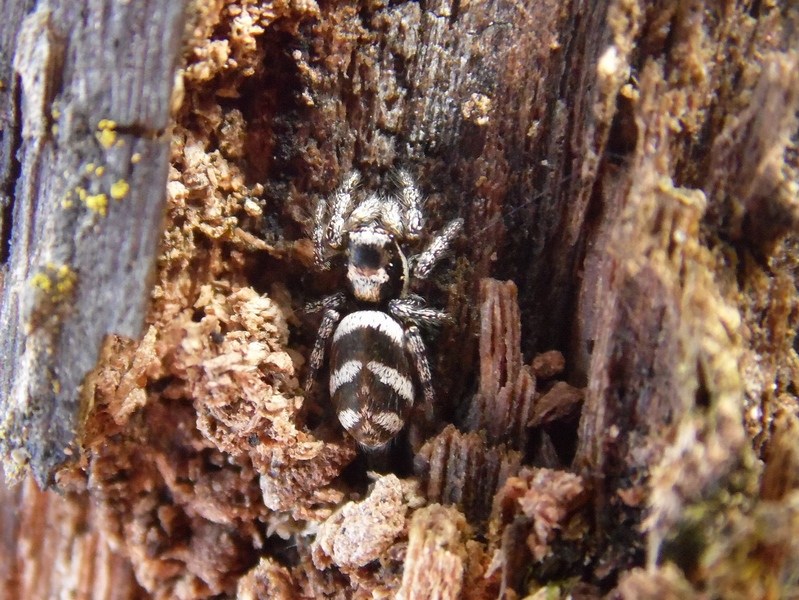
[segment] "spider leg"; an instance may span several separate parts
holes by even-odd
[[[436,234],[428,246],[419,254],[413,258],[412,277],[420,279],[426,279],[434,267],[449,249],[451,244],[460,232],[464,222],[462,218],[458,218],[451,221],[440,231]]]
[[[389,197],[384,199],[381,209],[380,219],[382,224],[388,232],[399,238],[406,238],[406,216],[403,212],[403,208],[397,200]]]
[[[345,224],[343,224],[344,229],[348,230],[352,230],[362,225],[372,222],[380,216],[384,199],[380,196],[375,194],[371,194],[358,204],[349,214]]]
[[[329,250],[338,251],[342,249],[346,221],[353,208],[353,192],[360,180],[360,174],[354,170],[348,174],[334,194],[332,198],[320,200],[315,210],[313,236],[315,255],[315,263],[317,267],[324,270],[328,269]],[[326,220],[327,211],[330,211],[330,219]]]
[[[406,210],[403,218],[407,232],[407,239],[412,241],[418,239],[424,226],[424,217],[422,211],[423,198],[421,193],[413,178],[408,171],[401,169],[396,172],[395,176],[399,189],[399,197],[401,205]]]
[[[420,430],[430,429],[433,425],[435,417],[435,394],[432,382],[432,377],[426,349],[420,330],[419,325],[438,325],[450,319],[449,315],[442,311],[424,306],[424,300],[418,296],[412,295],[405,298],[389,301],[389,312],[394,316],[406,324],[405,337],[405,345],[413,360],[423,395],[423,401],[416,411],[421,418]]]
[[[353,171],[346,176],[334,195],[332,202],[332,212],[327,232],[327,240],[329,245],[338,251],[342,246],[346,220],[353,208],[354,201],[352,193],[360,180],[360,173]]]
[[[312,239],[314,248],[314,263],[317,268],[321,270],[326,270],[330,267],[325,255],[325,232],[327,225],[325,220],[328,207],[328,200],[322,197],[317,203],[314,214],[313,223]]]
[[[325,297],[319,300],[307,303],[303,306],[303,312],[307,314],[312,314],[324,309],[332,309],[336,310],[342,306],[346,300],[346,296],[344,292],[339,292]]]
[[[389,312],[395,317],[403,322],[415,325],[432,326],[440,325],[451,320],[451,318],[446,312],[436,309],[425,307],[423,299],[415,295],[411,295],[404,298],[389,300]]]
[[[341,313],[336,309],[340,308],[344,301],[344,294],[335,294],[322,300],[317,304],[325,308],[323,316],[309,360],[308,372],[305,384],[305,390],[306,394],[310,394],[324,360],[327,344],[334,331],[337,324],[341,318]]]
[[[431,427],[435,418],[435,393],[433,388],[431,371],[427,356],[427,351],[418,326],[414,325],[409,325],[405,332],[405,339],[406,347],[413,359],[417,373],[418,378],[423,392],[423,404],[417,408],[417,414],[421,415],[424,427]]]

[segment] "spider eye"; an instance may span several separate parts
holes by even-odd
[[[378,248],[370,245],[359,244],[354,246],[351,259],[353,265],[360,268],[375,269],[379,268],[382,264],[382,254]]]

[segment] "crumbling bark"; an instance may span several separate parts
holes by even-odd
[[[3,304],[19,311],[21,289],[37,302],[10,325],[9,348],[21,348],[27,323],[45,369],[27,371],[52,387],[52,373],[73,372],[51,406],[69,417],[62,430],[80,429],[73,465],[59,471],[65,507],[87,512],[86,530],[132,566],[127,572],[153,597],[383,597],[622,597],[790,597],[797,592],[797,418],[796,292],[799,78],[799,11],[792,3],[604,2],[265,3],[245,1],[196,3],[189,21],[169,158],[165,227],[142,340],[121,321],[98,318],[81,359],[43,351],[66,336],[79,310],[60,310],[84,284],[58,263],[35,262],[73,229],[35,248],[19,244],[26,220],[11,221],[12,257],[4,257]],[[398,165],[413,171],[426,194],[431,231],[458,214],[467,223],[449,274],[442,274],[422,290],[432,304],[446,307],[455,321],[429,340],[439,398],[439,427],[413,457],[401,440],[381,473],[367,474],[368,462],[339,428],[324,399],[303,398],[299,383],[315,325],[295,309],[340,285],[334,274],[314,277],[307,231],[312,206],[355,167],[370,187],[381,188]],[[20,82],[34,82],[37,95],[21,103],[21,137],[2,146],[20,157],[19,181],[27,182],[26,164],[54,138],[51,103],[71,99],[47,77],[66,40],[62,22],[38,10],[28,22],[45,33],[14,50]],[[71,434],[48,441],[40,422],[14,407],[45,396],[3,393],[3,408],[13,416],[7,452],[28,439],[60,447],[73,442]],[[145,278],[125,273],[121,280],[99,268],[97,281],[120,290],[105,303],[120,315],[142,298]],[[73,162],[40,173],[36,189],[17,184],[13,213],[31,211],[47,189],[65,190],[58,173]],[[164,56],[174,56],[179,15],[145,26]],[[148,191],[159,187],[167,164],[163,137],[147,157]],[[24,541],[10,517],[5,547],[19,562]],[[65,457],[50,453],[43,462],[27,447],[43,481]],[[150,240],[161,232],[152,218],[136,225]],[[79,389],[93,410],[76,421]],[[99,341],[109,331],[97,367],[86,377]],[[48,300],[34,282],[65,292]],[[167,103],[170,77],[153,97]],[[3,182],[16,178],[5,154]],[[67,524],[51,535],[79,538]],[[84,138],[105,136],[91,121]]]

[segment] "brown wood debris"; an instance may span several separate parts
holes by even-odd
[[[508,476],[516,474],[521,465],[522,455],[517,451],[509,450],[503,445],[494,447],[487,443],[485,436],[475,432],[462,433],[449,424],[441,433],[426,443],[415,457],[414,470],[422,485],[422,490],[428,501],[456,505],[467,515],[472,523],[485,522],[490,513],[494,495]]]
[[[512,523],[518,528],[520,524],[517,517],[523,514],[529,531],[526,541],[529,550],[535,560],[540,562],[552,552],[550,544],[555,538],[556,530],[563,529],[569,519],[587,501],[587,490],[583,481],[575,474],[547,469],[533,469],[526,467],[517,475],[508,479],[495,497],[494,512],[492,516],[490,538],[499,539],[503,529]],[[505,549],[505,554],[512,555],[509,549]]]
[[[406,514],[410,508],[421,504],[422,500],[417,494],[412,483],[403,482],[392,474],[378,479],[364,501],[347,503],[321,525],[312,548],[314,563],[321,570],[334,564],[346,572],[361,567],[381,558],[400,536],[407,533]]]
[[[521,347],[521,326],[516,287],[511,281],[502,283],[490,280],[482,280],[480,286],[480,383],[477,394],[472,402],[465,426],[470,431],[484,431],[488,441],[493,445],[505,443],[516,449],[525,448],[527,441],[527,425],[532,414],[535,391],[535,379],[530,366],[522,364]]]
[[[542,395],[535,403],[530,419],[527,423],[528,427],[537,427],[558,420],[576,416],[584,396],[584,391],[565,382],[556,382],[551,389]]]
[[[80,598],[139,598],[147,594],[137,582],[130,557],[96,526],[97,516],[87,504],[70,495],[64,497],[51,490],[42,492],[32,479],[28,479],[13,491],[0,485],[0,532],[3,542],[0,550],[0,579],[4,599],[53,597],[53,590]],[[10,539],[17,539],[16,553],[7,553]],[[19,506],[27,507],[23,516],[15,508]]]
[[[294,600],[296,596],[296,584],[290,571],[275,560],[268,558],[262,558],[257,566],[251,570],[239,580],[236,591],[236,597],[241,600],[259,600],[263,599],[286,600]]]
[[[545,380],[551,379],[561,374],[565,368],[565,358],[561,352],[555,350],[552,350],[536,355],[533,360],[531,366],[533,373],[536,379]]]
[[[410,526],[408,545],[401,586],[396,596],[398,600],[415,600],[425,598],[437,598],[441,600],[455,600],[464,596],[464,587],[468,556],[465,543],[469,536],[469,527],[463,514],[453,508],[432,504],[414,513]]]

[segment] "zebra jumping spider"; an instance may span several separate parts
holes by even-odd
[[[358,193],[358,172],[349,173],[332,197],[320,201],[315,210],[313,236],[315,263],[320,270],[329,270],[331,258],[344,255],[348,291],[333,294],[311,305],[309,311],[323,311],[323,317],[310,358],[306,392],[310,392],[322,366],[330,337],[329,386],[330,396],[342,426],[359,444],[368,449],[382,448],[403,429],[415,402],[414,370],[424,397],[424,415],[431,420],[434,398],[430,367],[419,326],[440,324],[449,318],[445,312],[426,306],[423,298],[410,292],[411,281],[426,279],[461,230],[463,219],[454,219],[435,235],[424,250],[414,255],[408,254],[419,241],[424,227],[422,194],[408,172],[401,170],[396,173],[396,190],[394,194]]]

